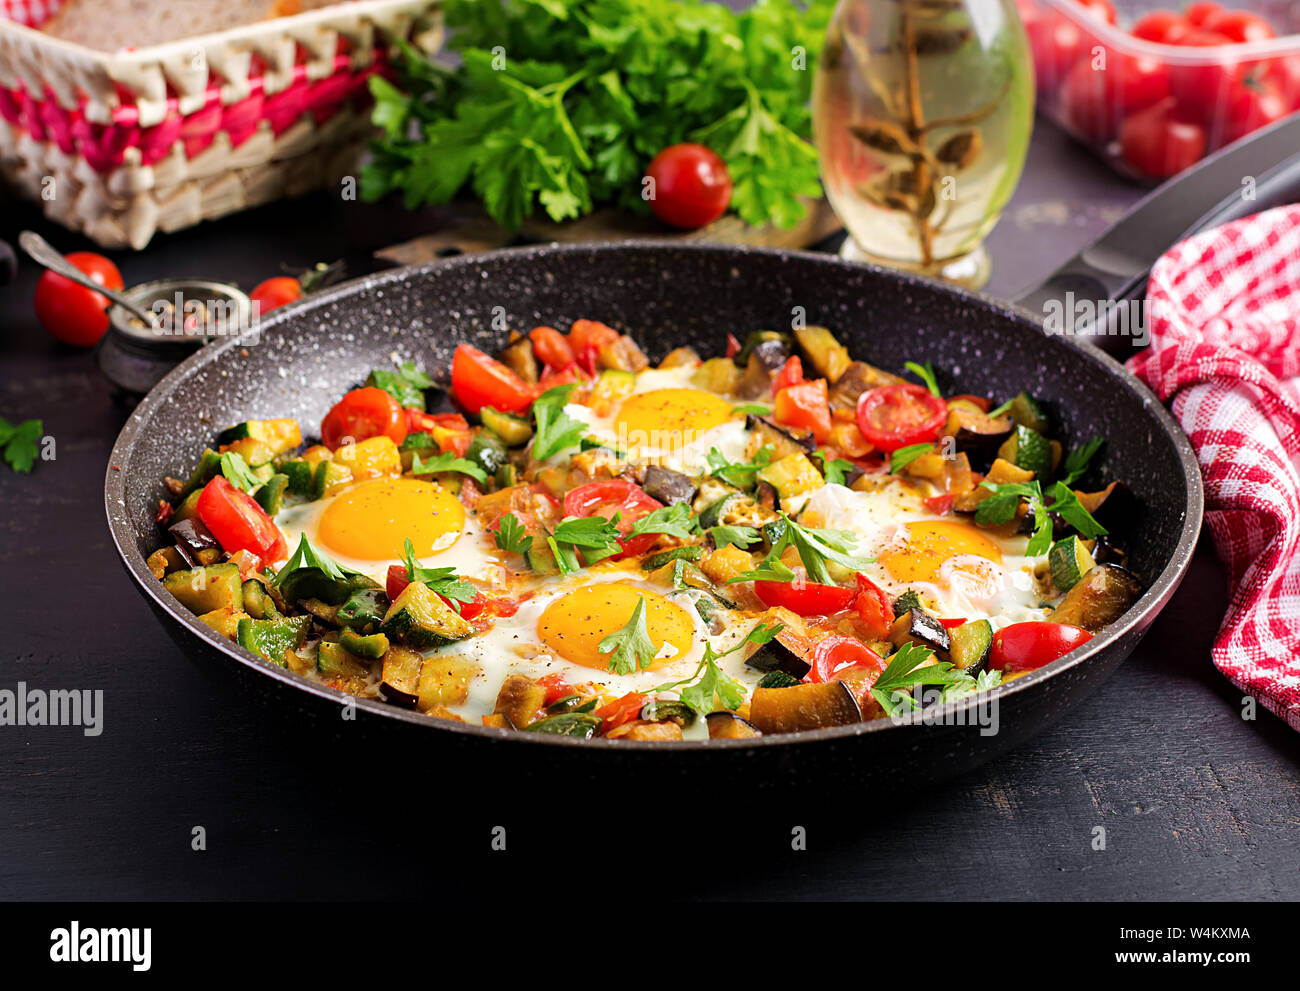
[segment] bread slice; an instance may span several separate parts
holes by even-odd
[[[302,0],[66,0],[60,11],[42,27],[45,33],[101,51],[116,51],[123,48],[140,48],[224,30],[277,17],[296,14],[303,8]]]

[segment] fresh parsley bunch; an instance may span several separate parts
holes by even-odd
[[[362,176],[362,196],[369,201],[400,191],[408,207],[447,202],[469,188],[496,221],[513,230],[539,204],[555,222],[580,217],[602,203],[646,213],[641,181],[650,159],[665,147],[688,139],[707,145],[724,159],[734,183],[730,207],[749,223],[791,227],[806,214],[798,198],[820,194],[809,106],[813,72],[835,4],[830,0],[761,0],[739,14],[708,0],[448,0],[443,9],[463,64],[453,70],[430,61],[407,45],[400,50],[398,86],[373,76],[374,120],[384,131]]]

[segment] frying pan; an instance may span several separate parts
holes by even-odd
[[[638,242],[507,249],[364,277],[275,312],[261,324],[259,341],[231,340],[208,346],[172,371],[136,408],[114,446],[104,493],[109,526],[125,568],[182,652],[224,678],[233,678],[238,692],[271,701],[278,720],[295,711],[323,728],[340,727],[340,707],[355,703],[356,727],[456,765],[495,760],[515,781],[562,764],[565,779],[712,780],[720,773],[760,786],[820,772],[840,782],[870,785],[938,779],[988,760],[1048,725],[1094,690],[1128,656],[1174,593],[1192,556],[1202,517],[1202,483],[1191,445],[1163,406],[1116,361],[1082,339],[1045,333],[1036,320],[1011,305],[919,278],[808,253],[669,243]],[[1073,654],[993,691],[998,731],[982,730],[971,699],[895,723],[887,720],[754,740],[660,743],[571,739],[509,732],[424,717],[377,701],[361,700],[266,664],[211,630],[170,597],[146,567],[145,557],[161,543],[153,515],[165,476],[187,469],[218,428],[247,418],[293,416],[311,425],[372,366],[387,364],[395,352],[445,376],[455,344],[464,340],[491,352],[502,344],[508,326],[561,325],[581,317],[600,319],[633,333],[654,360],[680,344],[715,354],[726,333],[787,325],[796,311],[834,331],[855,356],[895,371],[907,360],[932,361],[944,391],[1006,396],[1028,388],[1054,411],[1067,446],[1096,435],[1106,438],[1097,477],[1126,481],[1140,504],[1126,537],[1131,563],[1147,590],[1121,619]]]

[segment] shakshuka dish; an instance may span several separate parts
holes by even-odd
[[[168,540],[147,562],[165,589],[209,626],[267,664],[436,719],[482,724],[502,731],[641,741],[732,739],[802,731],[899,716],[988,690],[1068,654],[1122,615],[1142,591],[1115,536],[1136,508],[1125,484],[1094,477],[1100,438],[1061,444],[1070,429],[1029,391],[1012,396],[946,395],[929,363],[888,371],[855,359],[826,327],[727,336],[725,356],[703,358],[688,346],[672,350],[654,367],[632,337],[595,320],[578,320],[565,332],[545,325],[517,335],[495,357],[465,343],[456,348],[445,390],[411,361],[375,369],[331,408],[309,442],[294,419],[248,419],[220,431],[186,478],[170,478],[156,517]]]

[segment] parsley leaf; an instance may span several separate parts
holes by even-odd
[[[659,533],[674,537],[685,539],[698,532],[698,524],[689,507],[684,503],[674,503],[651,512],[636,522],[629,533],[629,537],[647,533]]]
[[[622,547],[620,540],[621,535],[617,524],[622,515],[616,512],[613,518],[597,517],[567,517],[557,525],[548,540],[548,544],[556,558],[557,565],[564,574],[570,574],[578,570],[584,561],[587,565],[594,564],[619,552]],[[577,548],[582,548],[581,560],[578,556]]]
[[[920,443],[895,450],[891,455],[890,469],[891,473],[896,474],[922,456],[933,452],[936,448],[930,443]]]
[[[796,578],[795,572],[780,560],[782,552],[788,547],[794,547],[804,567],[808,580],[820,584],[835,584],[827,569],[826,561],[831,561],[851,570],[860,571],[871,563],[870,559],[855,556],[852,551],[860,539],[847,531],[805,528],[782,513],[787,527],[758,568],[728,580],[728,584],[746,581],[766,580],[791,582]]]
[[[469,603],[474,601],[477,595],[477,591],[474,585],[457,575],[454,568],[449,567],[429,568],[422,567],[414,555],[413,542],[408,537],[404,542],[404,560],[407,576],[411,581],[423,583],[436,593],[449,600],[452,607],[459,613],[461,609],[460,603]]]
[[[412,474],[418,475],[445,472],[453,472],[466,475],[481,483],[486,483],[487,475],[478,464],[460,457],[449,451],[434,456],[426,461],[422,460],[418,452],[414,454],[411,470]]]
[[[729,463],[717,448],[711,448],[707,456],[707,462],[711,476],[719,478],[733,487],[746,490],[754,487],[758,471],[770,464],[775,450],[772,445],[765,445],[755,452],[753,463]]]
[[[510,553],[526,554],[533,544],[533,536],[526,535],[523,523],[512,513],[507,513],[500,518],[497,529],[494,534],[496,546]]]
[[[648,669],[658,652],[648,634],[645,612],[645,599],[640,597],[628,622],[622,629],[603,638],[597,647],[600,654],[610,654],[608,669],[615,674],[629,674],[638,669]]]
[[[760,531],[755,528],[741,525],[718,525],[708,531],[713,540],[715,547],[720,549],[728,545],[734,545],[743,550],[761,541]]]
[[[942,398],[937,382],[932,364],[927,360],[923,365],[909,360],[904,367],[918,376],[932,395],[937,398]]]
[[[978,504],[974,521],[983,526],[996,526],[1011,522],[1015,517],[1020,500],[1026,499],[1034,518],[1035,530],[1026,548],[1026,556],[1035,557],[1049,552],[1053,533],[1051,514],[1057,513],[1088,539],[1108,532],[1086,510],[1073,492],[1062,482],[1055,483],[1050,491],[1054,502],[1046,504],[1039,482],[995,484],[985,481],[980,484],[995,493]]]
[[[366,380],[366,386],[379,388],[393,396],[404,407],[414,407],[421,410],[426,408],[424,389],[433,388],[435,384],[429,376],[415,367],[413,363],[408,361],[399,364],[395,370],[385,369],[373,369]]]
[[[989,669],[980,672],[977,677],[961,681],[956,681],[944,687],[940,700],[940,704],[952,702],[989,689],[996,687],[1002,683],[1002,671],[994,669]]]
[[[704,657],[690,677],[658,686],[652,692],[677,690],[682,701],[703,717],[715,710],[715,697],[727,710],[736,710],[745,700],[744,686],[720,669],[715,662],[751,644],[765,644],[775,637],[784,627],[780,622],[770,625],[758,625],[739,643],[720,654],[715,652],[711,643],[706,642]]]
[[[890,716],[896,715],[905,708],[915,708],[915,700],[908,694],[895,698],[895,692],[905,692],[918,685],[950,685],[970,678],[963,672],[956,669],[948,661],[931,665],[926,663],[933,658],[933,651],[913,643],[906,643],[891,656],[889,664],[872,685],[871,692]]]
[[[43,435],[43,422],[39,419],[28,419],[15,426],[0,416],[0,445],[3,449],[4,460],[15,472],[30,473],[37,457],[40,442]]]
[[[856,466],[848,460],[832,458],[824,448],[820,453],[822,458],[823,474],[827,484],[843,484],[848,475]]]
[[[278,589],[294,571],[306,569],[318,569],[328,578],[335,580],[343,580],[349,575],[359,575],[355,570],[342,566],[316,548],[304,532],[294,553],[271,581]]]
[[[249,494],[260,485],[261,481],[253,475],[244,458],[238,452],[228,452],[221,455],[220,460],[220,466],[222,474],[231,485]]]
[[[534,459],[544,461],[565,449],[578,445],[588,429],[587,425],[566,414],[563,409],[574,386],[566,385],[552,388],[541,394],[532,406],[536,429],[532,453]]]
[[[1064,482],[1057,482],[1052,486],[1051,494],[1054,501],[1047,508],[1048,512],[1056,512],[1088,540],[1108,533],[1107,529],[1097,522],[1083,506],[1075,493]]]
[[[1103,445],[1105,441],[1100,437],[1094,437],[1081,447],[1071,450],[1067,455],[1064,462],[1065,475],[1059,480],[1067,486],[1071,485],[1086,472],[1092,459]]]

